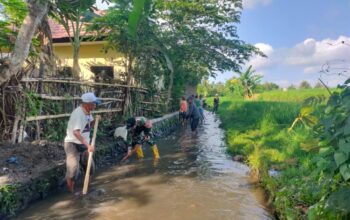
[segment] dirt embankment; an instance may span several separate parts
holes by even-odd
[[[9,184],[21,182],[25,182],[38,176],[44,171],[49,170],[54,167],[65,162],[65,154],[63,146],[63,143],[49,143],[45,141],[40,142],[24,143],[13,145],[1,143],[0,146],[0,186],[5,184]]]

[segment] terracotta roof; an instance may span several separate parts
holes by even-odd
[[[69,37],[68,34],[62,25],[51,19],[49,19],[49,24],[51,31],[53,40],[54,39],[56,39]]]
[[[67,32],[63,26],[56,21],[50,18],[49,19],[49,24],[51,31],[53,40],[57,39],[68,38],[69,38],[69,36]],[[106,12],[107,11],[99,10],[94,12],[98,15],[104,15]],[[73,37],[72,26],[69,22],[70,36]],[[81,35],[85,35],[86,33],[84,25],[80,33]]]

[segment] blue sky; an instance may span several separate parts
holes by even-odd
[[[334,86],[345,79],[350,76],[346,71],[350,72],[350,0],[242,0],[245,7],[242,13],[241,22],[238,26],[238,34],[241,39],[260,48],[268,57],[267,59],[257,57],[253,57],[247,65],[251,64],[257,73],[264,76],[263,81],[275,82],[283,87],[289,86],[290,84],[299,85],[302,80],[306,80],[313,84],[315,84],[320,76],[329,86]],[[232,73],[218,74],[217,78],[210,81],[222,82],[235,75]],[[330,76],[320,73],[321,69],[326,69],[326,66],[333,74]]]
[[[320,40],[327,38],[337,38],[341,35],[345,35],[350,36],[350,29],[349,25],[350,19],[350,0],[271,0],[266,2],[267,5],[257,4],[248,6],[252,7],[244,9],[241,18],[241,23],[238,27],[238,33],[241,38],[248,42],[253,44],[262,42],[269,44],[274,47],[292,47],[297,43],[311,37]],[[248,1],[249,2],[264,2],[264,1]]]
[[[244,69],[251,64],[257,73],[263,75],[263,81],[273,82],[278,84],[284,88],[292,84],[299,85],[301,81],[306,80],[312,84],[316,83],[319,77],[330,86],[335,86],[350,76],[350,0],[243,0],[244,8],[242,13],[241,22],[238,26],[238,34],[241,40],[256,46],[266,54],[269,58],[254,57],[242,68]],[[215,79],[210,79],[210,81],[223,82],[236,74],[227,72],[225,73],[219,73]],[[328,69],[332,74],[328,75],[319,73],[323,69]]]

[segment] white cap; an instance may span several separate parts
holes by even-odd
[[[82,98],[82,102],[86,103],[90,103],[98,101],[97,100],[97,99],[94,93],[90,92],[86,93],[85,93],[80,97]]]

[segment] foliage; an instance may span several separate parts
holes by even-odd
[[[236,72],[239,74],[239,79],[243,87],[244,91],[244,97],[249,97],[250,99],[253,95],[253,91],[254,89],[260,81],[262,77],[263,76],[255,74],[255,70],[253,70],[251,65],[244,71],[240,71]]]
[[[297,117],[292,124],[290,128],[288,128],[288,131],[292,131],[294,127],[297,123],[297,122],[301,122],[304,126],[310,127],[308,128],[315,126],[318,120],[313,114],[312,116],[312,114],[314,110],[312,106],[303,106],[300,111],[300,112]]]
[[[308,98],[303,101],[303,105],[297,117],[294,121],[290,128],[288,128],[289,133],[299,121],[300,122],[305,126],[309,128],[311,128],[315,126],[318,122],[318,117],[315,116],[315,114],[320,105],[321,105],[326,102],[326,97],[322,95],[317,95],[319,96],[313,96]]]
[[[286,89],[291,90],[296,90],[296,86],[292,84]]]
[[[324,86],[319,82],[317,82],[314,87],[314,88],[318,89],[316,88],[324,88]]]
[[[229,94],[228,88],[225,85],[225,84],[218,82],[220,83],[215,84],[211,84],[209,92],[208,91],[209,96],[215,96],[217,94],[220,96],[224,96],[228,94]]]
[[[11,51],[14,45],[14,39],[16,38],[17,34],[17,28],[22,24],[23,20],[27,13],[28,12],[27,7],[24,1],[22,0],[0,0],[0,12],[2,16],[0,20],[0,52],[5,49],[6,51],[6,49]]]
[[[206,97],[208,96],[210,87],[209,83],[207,79],[203,79],[201,84],[197,85],[197,94],[202,95],[200,96]]]
[[[0,186],[0,201],[1,207],[0,209],[1,213],[7,215],[12,216],[14,215],[17,208],[17,194],[16,196],[17,187],[14,185],[2,185],[4,186]]]
[[[66,134],[66,130],[68,121],[66,120],[49,119],[45,121],[45,125],[43,128],[42,134],[45,139],[52,141],[59,141],[63,140]],[[43,104],[42,111],[43,112],[47,114],[51,114],[53,115],[58,114],[64,112],[63,110],[63,106],[59,102],[55,101],[48,101]]]
[[[114,49],[132,56],[135,60],[133,71],[136,81],[146,86],[152,90],[158,87],[153,84],[159,83],[159,79],[163,79],[165,89],[173,86],[172,93],[174,104],[178,105],[177,101],[183,94],[187,84],[195,85],[203,79],[211,75],[215,75],[217,71],[234,70],[240,70],[240,64],[256,53],[261,54],[256,48],[239,40],[236,32],[235,25],[239,20],[241,1],[237,0],[231,0],[231,4],[222,4],[217,1],[211,2],[204,1],[190,2],[183,0],[179,0],[167,2],[156,0],[145,2],[145,10],[142,11],[139,7],[131,7],[135,4],[131,1],[114,0],[115,5],[109,9],[107,15],[94,21],[93,30],[99,30],[102,36],[107,36],[109,43],[107,49]],[[136,34],[130,39],[128,21],[133,8],[143,15],[137,22]],[[203,96],[207,92],[203,90]],[[169,67],[170,62],[173,68]]]
[[[40,112],[43,106],[43,101],[39,98],[38,94],[28,91],[24,94],[26,94],[26,116],[33,116],[40,115],[41,112]]]
[[[142,12],[145,11],[145,6],[146,4],[149,5],[151,0],[139,0],[141,1],[134,0],[133,3],[133,8],[131,12],[129,13],[128,22],[128,26],[129,34],[133,37],[135,37],[137,32],[138,25],[142,15]]]
[[[299,86],[300,89],[310,89],[311,87],[311,85],[306,81],[302,81]]]
[[[280,88],[277,84],[270,82],[266,82],[262,84],[258,84],[255,89],[256,94],[257,93],[261,93],[262,92],[276,90],[280,89]]]
[[[321,123],[319,129],[321,135],[321,139],[320,146],[322,147],[322,151],[326,151],[333,152],[323,157],[331,164],[335,165],[336,168],[335,173],[340,172],[345,181],[350,180],[350,144],[349,140],[350,130],[350,119],[349,115],[350,111],[350,88],[347,86],[345,84],[340,92],[334,92],[330,98],[325,108]]]
[[[240,97],[244,97],[244,87],[241,81],[238,79],[234,77],[231,79],[226,81],[226,85],[225,85],[228,90],[229,90],[231,95],[236,95]]]

